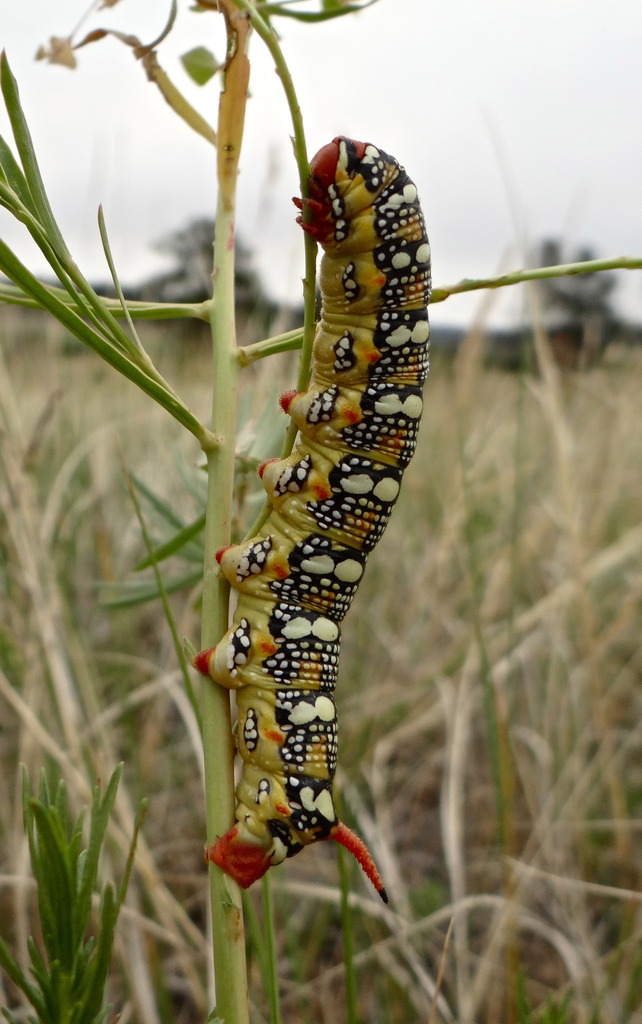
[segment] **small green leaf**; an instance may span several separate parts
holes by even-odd
[[[31,195],[25,177],[10,148],[5,139],[0,136],[0,165],[4,178],[7,183],[27,208],[31,209],[32,205]]]
[[[108,584],[100,588],[102,594],[101,599],[101,606],[111,608],[126,608],[145,603],[157,599],[161,596],[156,579],[141,581],[131,581],[118,584]],[[167,593],[175,592],[186,587],[191,587],[202,578],[202,569],[201,568],[173,577],[171,577],[164,581],[164,587]]]
[[[189,638],[183,636],[183,650],[187,661],[192,665],[198,652]]]
[[[182,529],[184,525],[182,521],[176,513],[171,503],[163,499],[144,483],[137,475],[130,473],[130,477],[135,485],[136,489],[146,500],[162,521],[169,523],[171,527],[178,530]]]
[[[110,1011],[103,1004],[115,928],[131,871],[136,839],[140,826],[141,812],[137,817],[125,873],[117,894],[111,882],[103,886],[98,914],[93,913],[93,896],[98,886],[98,864],[122,770],[122,764],[114,770],[103,797],[99,782],[93,787],[88,847],[82,850],[82,827],[85,811],[81,811],[73,821],[69,816],[68,795],[62,780],[55,789],[48,784],[45,772],[41,772],[37,798],[32,798],[28,775],[23,768],[23,807],[38,892],[38,903],[44,951],[30,936],[27,941],[32,981],[24,974],[0,938],[0,964],[18,988],[22,990],[36,1011],[37,1017],[26,1017],[34,1024],[106,1024]],[[3,1016],[13,1024],[13,1019],[7,1008],[2,1008]]]
[[[288,17],[306,23],[319,22],[361,11],[379,1],[377,0],[365,0],[361,3],[345,3],[338,0],[322,0],[321,9],[316,12],[298,12],[290,6],[299,0],[282,0],[281,3],[269,3],[259,8],[263,17],[272,15],[277,16]]]
[[[50,207],[38,165],[34,147],[24,113],[21,107],[17,83],[10,69],[5,53],[0,56],[0,82],[15,141],[23,167],[31,201],[30,209],[37,215],[52,242],[65,256],[70,256]]]
[[[199,85],[204,85],[217,73],[221,66],[212,53],[206,47],[198,46],[182,55],[180,59],[186,71],[195,83]]]
[[[201,514],[196,520],[184,527],[169,540],[156,548],[147,556],[135,566],[133,571],[137,572],[147,568],[153,564],[157,564],[180,551],[186,544],[203,531],[205,523],[205,515]],[[202,547],[194,553],[202,562]],[[189,552],[184,552],[185,556],[189,558]]]

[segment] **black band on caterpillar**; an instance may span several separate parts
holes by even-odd
[[[428,369],[430,250],[415,186],[396,160],[373,146],[339,137],[319,151],[311,163],[310,198],[294,202],[309,213],[309,222],[298,221],[325,249],[320,270],[322,311],[315,338],[310,386],[305,393],[286,392],[280,403],[301,431],[291,457],[266,463],[259,470],[273,510],[258,536],[217,553],[222,572],[240,593],[233,625],[217,646],[196,656],[195,667],[238,694],[237,745],[244,764],[236,793],[236,824],[208,850],[208,856],[246,888],[273,866],[317,840],[335,839],[355,856],[383,898],[387,899],[381,878],[363,842],[336,818],[331,787],[336,767],[336,710],[332,695],[338,671],[340,626],[362,577],[367,556],[382,535],[399,492],[403,471],[413,454],[422,406],[422,389]]]

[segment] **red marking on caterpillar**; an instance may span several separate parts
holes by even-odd
[[[302,225],[325,249],[320,272],[322,308],[314,343],[312,377],[307,392],[285,391],[279,403],[300,429],[292,455],[283,460],[267,460],[258,469],[273,509],[255,537],[217,553],[222,572],[239,594],[233,625],[216,647],[195,656],[195,668],[237,693],[237,742],[244,764],[236,793],[236,824],[210,847],[206,856],[246,888],[272,867],[314,842],[332,839],[350,851],[385,901],[384,885],[365,844],[337,817],[331,790],[336,767],[336,711],[332,694],[337,679],[341,623],[354,597],[369,555],[383,533],[398,494],[404,470],[414,451],[428,361],[428,302],[430,290],[430,250],[415,187],[398,161],[371,145],[337,137],[312,160],[308,199],[295,201],[307,221]]]
[[[274,729],[266,729],[263,734],[265,738],[278,744],[282,745],[285,739],[284,734],[278,730]]]
[[[322,501],[328,498],[332,495],[332,491],[326,484],[320,483],[313,483],[311,486],[311,491],[314,498],[317,502]]]
[[[287,414],[292,402],[297,395],[296,389],[290,389],[282,393],[279,398],[279,403],[283,411]]]
[[[239,827],[237,824],[206,851],[206,860],[215,863],[233,877],[242,888],[247,888],[265,874],[271,865],[270,856],[263,848],[258,845],[244,841],[238,837]]]
[[[215,653],[216,647],[211,648],[197,653],[193,661],[194,666],[202,675],[210,675],[210,660]]]
[[[275,654],[278,649],[276,645],[273,641],[266,639],[257,641],[257,645],[260,651],[263,655],[267,656]]]
[[[259,478],[263,479],[263,475],[267,466],[274,463],[280,460],[277,458],[269,458],[271,459],[264,460],[258,467],[257,471]]]
[[[331,143],[327,144],[318,151],[310,163],[311,188],[319,190],[325,199],[329,189],[336,184],[337,172],[342,155],[341,150],[342,143],[349,141],[337,136]],[[350,139],[350,144],[353,148],[352,158],[361,162],[366,154],[367,144]]]
[[[327,144],[320,149],[313,158],[310,164],[310,170],[311,186],[322,191],[324,198],[329,189],[335,182],[340,153],[339,143],[338,139],[334,139],[331,143]],[[363,147],[362,143],[355,143],[359,147]]]

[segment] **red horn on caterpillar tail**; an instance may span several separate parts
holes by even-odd
[[[300,431],[290,457],[263,462],[259,471],[272,510],[256,536],[216,552],[221,571],[239,595],[232,626],[215,647],[196,655],[195,668],[236,693],[238,716],[235,739],[243,765],[236,791],[236,824],[207,850],[207,857],[246,887],[309,844],[331,839],[351,851],[384,900],[384,884],[364,843],[337,818],[332,791],[337,755],[337,717],[333,695],[338,673],[342,622],[363,576],[367,560],[386,527],[415,447],[422,406],[422,390],[428,369],[430,250],[415,186],[398,162],[374,145],[337,137],[312,159],[308,199],[296,201],[307,223],[303,224],[324,249],[320,270],[322,308],[313,346],[311,380],[306,392],[285,391],[279,404]]]

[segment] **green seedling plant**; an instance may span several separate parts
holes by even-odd
[[[31,936],[28,941],[30,961],[29,976],[17,963],[4,940],[0,936],[0,965],[36,1012],[27,1019],[38,1024],[100,1024],[109,1018],[110,1007],[105,1004],[105,992],[109,975],[111,953],[117,921],[126,894],[140,820],[139,816],[122,880],[116,889],[110,881],[103,886],[95,906],[100,858],[122,771],[122,764],[114,771],[103,795],[98,782],[93,788],[86,845],[84,839],[86,813],[82,811],[74,820],[69,813],[67,789],[63,781],[51,788],[43,771],[40,779],[37,797],[33,797],[27,772],[23,771],[23,800],[24,820],[37,892],[38,915],[41,929],[42,946]],[[2,1011],[9,1024],[17,1024],[18,1017],[3,1006]]]
[[[297,10],[297,2],[254,3],[249,0],[220,0],[214,5],[201,1],[202,10],[214,6],[224,18],[227,36],[227,58],[221,66],[200,46],[184,62],[197,82],[221,74],[217,127],[208,126],[191,108],[158,65],[153,49],[128,36],[119,37],[133,50],[176,113],[216,149],[217,200],[212,297],[203,304],[136,303],[125,300],[111,255],[106,225],[99,213],[99,230],[118,299],[99,297],[76,265],[61,234],[48,199],[15,79],[3,54],[0,72],[2,91],[15,146],[0,137],[0,203],[23,223],[47,260],[59,283],[55,288],[40,281],[1,239],[0,269],[13,283],[0,286],[0,301],[46,310],[79,340],[152,399],[193,435],[207,463],[207,491],[204,514],[192,523],[172,522],[171,510],[159,501],[156,510],[165,522],[167,536],[140,566],[160,566],[167,557],[186,550],[192,562],[198,537],[204,560],[201,648],[214,646],[228,626],[228,586],[214,570],[214,551],[229,543],[233,531],[232,496],[237,460],[235,429],[240,375],[244,368],[275,353],[301,349],[297,388],[306,388],[314,326],[316,244],[305,234],[304,323],[301,328],[243,347],[237,346],[234,295],[234,254],[236,187],[250,77],[249,45],[253,32],[268,49],[280,78],[289,115],[302,197],[307,195],[309,166],[303,119],[286,61],[272,23],[278,16],[313,23],[362,10],[378,0],[345,5],[336,0],[321,0],[315,12]],[[120,774],[116,771],[102,800],[94,791],[89,846],[81,851],[81,819],[68,828],[65,790],[61,783],[52,798],[43,781],[37,802],[25,797],[25,818],[38,888],[45,957],[30,943],[34,983],[0,945],[1,966],[34,1006],[38,1020],[86,1022],[104,1020],[103,996],[114,930],[126,887],[126,878],[116,894],[108,884],[102,891],[98,934],[86,940],[100,851]],[[210,323],[212,340],[212,408],[210,420],[204,424],[158,370],[136,333],[135,320],[192,318]],[[246,1024],[249,1018],[241,890],[214,865],[209,865],[217,1000],[212,1020]],[[201,687],[200,712],[205,768],[205,813],[208,837],[223,835],[234,818],[234,749],[228,693],[208,680]],[[626,257],[527,270],[435,288],[432,303],[465,291],[500,288],[531,280],[620,268],[641,269],[642,258]],[[271,991],[271,1021],[279,1021],[276,980],[265,969],[266,985]],[[135,599],[155,598],[164,589],[157,580]],[[349,975],[350,1020],[357,1020],[353,978]],[[69,51],[106,37],[102,30],[88,36]],[[289,428],[281,455],[288,454],[296,430]],[[348,901],[344,895],[343,916],[350,949]],[[193,568],[176,586],[193,580]],[[255,533],[261,515],[247,533]]]

